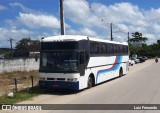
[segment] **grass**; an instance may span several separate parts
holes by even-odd
[[[12,104],[26,100],[31,99],[33,97],[37,96],[38,94],[33,93],[21,92],[20,93],[16,93],[14,97],[9,97],[6,95],[0,97],[0,104]]]
[[[0,96],[0,104],[13,104],[26,100],[30,99],[36,96],[37,96],[42,93],[41,90],[37,87],[38,79],[38,71],[21,72],[17,71],[15,72],[8,72],[0,73],[0,93],[2,94],[4,94]],[[18,90],[15,94],[14,92],[14,97],[9,97],[6,95],[10,92],[13,92],[14,90],[15,89],[9,90],[11,87],[12,84],[14,87],[14,78],[17,78],[18,81],[25,86],[27,87],[21,88],[22,87],[18,86]],[[31,76],[33,76],[34,83],[34,87],[32,90],[31,85]],[[1,110],[1,105],[0,108]],[[3,92],[5,93],[2,93]]]
[[[38,74],[38,71],[15,71],[13,72],[6,72],[0,73],[0,77],[13,78],[17,77],[21,79],[23,79],[24,77],[24,79],[30,76],[36,76],[37,78]]]
[[[20,86],[18,86],[18,90],[23,90],[24,88],[31,87],[31,76],[33,76],[34,84],[34,86],[37,85],[38,81],[38,71],[27,71],[29,72],[25,71],[21,72],[22,71],[16,71],[14,72],[8,72],[0,73],[0,95],[1,95],[11,92],[13,88],[12,86],[14,86],[14,81],[15,77],[17,79],[17,83],[22,85]]]
[[[43,93],[44,92],[37,87],[35,87],[31,90],[25,89],[25,90],[17,92],[16,94],[15,92],[13,97],[10,97],[7,95],[0,96],[0,104],[13,104],[24,101],[30,99],[32,99],[34,97],[38,96],[38,95]],[[0,110],[1,108],[3,106],[0,106]]]

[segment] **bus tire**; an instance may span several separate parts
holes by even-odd
[[[94,86],[94,77],[90,75],[88,78],[87,87],[88,88],[90,88]]]
[[[119,77],[122,77],[123,75],[123,71],[122,66],[119,71]]]

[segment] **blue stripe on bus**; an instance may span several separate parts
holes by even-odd
[[[116,56],[115,62],[114,63],[112,67],[104,70],[99,70],[97,73],[96,80],[96,84],[98,81],[98,77],[103,74],[117,70],[120,68],[120,62],[122,62],[122,56]]]

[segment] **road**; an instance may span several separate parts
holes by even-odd
[[[120,78],[118,78],[108,82],[106,82],[90,89],[84,90],[78,93],[63,93],[53,92],[42,95],[35,98],[27,101],[21,102],[23,104],[160,104],[160,63],[155,63],[154,60],[149,60],[145,62],[138,64],[135,65],[130,67],[130,71],[124,76]],[[70,110],[64,111],[52,111],[46,110],[45,113],[67,113],[65,112],[71,113],[75,113],[73,112],[80,113],[84,112],[91,113],[89,112],[96,113],[126,113],[153,113],[153,111],[148,111],[140,110],[128,111],[124,110],[118,111],[110,110],[106,111],[100,110],[101,111],[96,110],[92,111],[86,110],[74,111]],[[34,111],[35,113],[39,113],[39,111]],[[160,112],[160,111],[154,111],[156,113]],[[18,112],[22,113],[22,111]],[[17,110],[16,113],[18,113]]]

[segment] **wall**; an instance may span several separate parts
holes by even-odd
[[[37,62],[36,63],[35,58],[31,58],[25,59],[19,58],[21,59],[6,60],[8,59],[0,59],[0,73],[5,72],[20,71],[25,71],[38,70],[39,68],[39,58]]]

